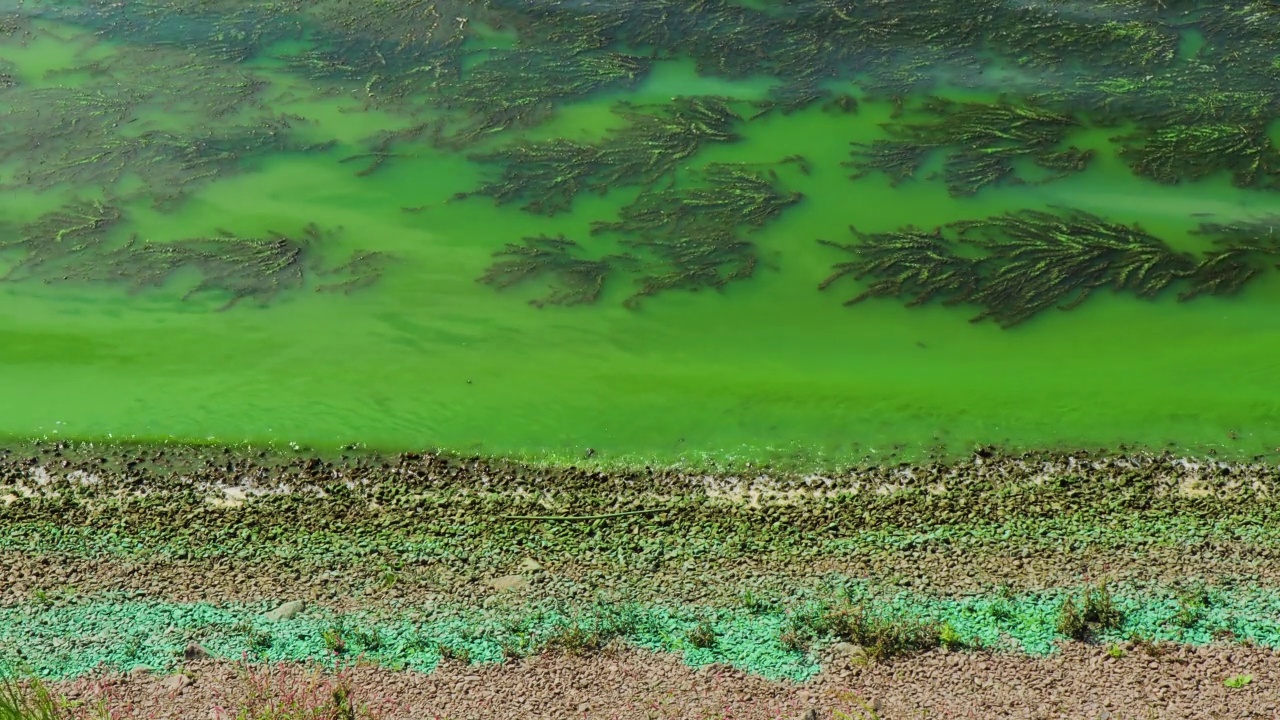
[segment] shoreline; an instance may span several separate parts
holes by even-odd
[[[1273,689],[1280,680],[1280,658],[1268,651],[1221,648],[1166,648],[1164,652],[1132,647],[1116,658],[1101,648],[1071,647],[1059,655],[1035,659],[999,657],[938,651],[874,666],[849,665],[830,655],[825,671],[804,683],[773,682],[722,666],[690,667],[668,655],[612,646],[590,656],[547,655],[503,666],[473,666],[450,660],[432,675],[347,663],[342,670],[317,673],[315,667],[288,664],[270,669],[226,661],[201,661],[184,665],[178,673],[113,673],[89,680],[53,684],[55,691],[83,699],[105,696],[142,717],[157,711],[172,717],[206,717],[213,706],[233,707],[250,699],[250,687],[315,694],[317,702],[340,681],[350,688],[355,704],[370,706],[381,720],[503,718],[585,718],[589,720],[686,720],[691,717],[724,720],[904,720],[921,716],[957,720],[970,717],[1031,718],[1272,718],[1278,705]],[[1227,678],[1247,676],[1251,682],[1237,689],[1224,684]]]
[[[1115,699],[1113,713],[1164,698],[1183,708],[1211,695],[1243,717],[1266,712],[1280,664],[1280,466],[1144,454],[979,452],[960,462],[854,468],[838,475],[786,473],[714,474],[655,468],[611,471],[434,453],[368,454],[335,459],[254,449],[175,445],[31,443],[0,448],[0,571],[0,657],[23,647],[51,680],[147,666],[155,673],[182,671],[184,646],[199,643],[211,657],[210,686],[227,680],[227,663],[247,654],[256,664],[365,658],[381,687],[405,689],[417,707],[475,708],[425,689],[477,676],[493,691],[491,710],[519,700],[513,688],[610,662],[620,667],[661,667],[684,703],[686,678],[728,673],[736,692],[793,700],[806,682],[864,691],[882,700],[885,720],[933,706],[937,716],[1076,717],[1030,712],[1031,702],[1077,708],[1102,662],[1125,688],[1154,672],[1183,690]],[[1118,614],[1111,623],[1064,630],[1064,608],[1102,591]],[[1013,697],[997,688],[1003,677],[1034,677],[1059,673],[1029,695]],[[1229,693],[1216,675],[1238,665],[1258,683]],[[161,686],[129,679],[132,696],[150,703]],[[203,669],[196,663],[193,685],[177,688],[200,703]],[[840,626],[851,612],[869,625]],[[992,682],[974,695],[969,677]],[[515,705],[485,717],[519,716]],[[271,614],[297,602],[287,619]],[[635,661],[637,651],[661,660]]]

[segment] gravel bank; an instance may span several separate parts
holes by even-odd
[[[365,667],[352,667],[347,673],[357,699],[377,706],[386,720],[450,719],[668,719],[801,720],[811,708],[819,719],[838,717],[837,710],[856,718],[873,717],[857,704],[858,697],[883,720],[926,718],[1111,719],[1274,718],[1280,703],[1280,657],[1268,650],[1241,648],[1157,648],[1154,655],[1135,647],[1119,658],[1110,657],[1102,647],[1074,645],[1050,657],[1034,658],[937,651],[867,667],[851,666],[839,657],[827,657],[828,670],[804,684],[771,682],[725,668],[692,669],[674,656],[613,647],[593,656],[544,655],[502,666],[480,666],[449,662],[430,675]],[[106,682],[117,705],[129,709],[128,717],[207,718],[215,706],[232,707],[245,700],[244,668],[236,663],[208,662],[187,665],[188,676],[111,675]],[[284,671],[285,684],[305,686],[305,673],[296,665]],[[1228,688],[1223,681],[1244,674],[1253,680],[1241,688]],[[62,683],[61,691],[81,694],[88,683]]]

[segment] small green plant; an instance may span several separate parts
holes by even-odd
[[[559,627],[545,640],[544,647],[557,650],[573,656],[584,655],[600,651],[607,645],[609,639],[606,634],[595,630],[588,630],[576,622],[571,625]]]
[[[842,640],[862,646],[871,660],[883,660],[899,655],[932,649],[944,644],[944,631],[949,640],[959,646],[963,643],[952,627],[908,618],[893,619],[869,612],[860,604],[843,603],[833,607],[827,608],[814,628],[821,628],[823,632],[818,633],[832,635]]]
[[[790,651],[797,652],[801,652],[807,649],[808,645],[808,638],[800,631],[794,627],[788,627],[779,634],[779,642]]]
[[[79,717],[83,717],[83,713],[72,712],[77,707],[63,698],[54,695],[47,685],[37,679],[21,681],[6,673],[0,680],[0,720],[72,720]]]
[[[442,660],[456,660],[465,664],[471,664],[471,651],[467,647],[457,648],[442,644],[437,644],[437,651]]]
[[[1007,599],[1002,598],[990,605],[988,611],[992,618],[998,621],[1007,621],[1013,618],[1014,613]]]
[[[260,652],[268,650],[272,645],[274,640],[272,634],[268,631],[262,630],[255,627],[250,623],[246,622],[241,622],[233,627],[233,631],[241,636],[244,640],[246,645],[252,650]]]
[[[347,651],[343,630],[339,627],[332,627],[322,632],[322,639],[327,650],[336,654],[341,654]]]
[[[1178,598],[1178,608],[1173,617],[1173,622],[1178,626],[1184,629],[1190,629],[1200,622],[1204,617],[1205,612],[1211,602],[1207,591],[1203,589],[1195,589],[1181,594]]]
[[[768,612],[774,609],[774,604],[757,595],[748,589],[741,595],[741,601],[744,608],[753,613],[759,614]]]
[[[1101,583],[1098,587],[1086,590],[1079,604],[1072,598],[1067,598],[1060,609],[1057,625],[1058,632],[1070,638],[1081,641],[1086,641],[1098,631],[1119,629],[1123,622],[1123,614],[1116,605],[1105,583]]]
[[[1072,599],[1068,598],[1063,603],[1059,612],[1057,627],[1059,633],[1075,640],[1085,640],[1088,635],[1088,627],[1080,610]]]
[[[837,698],[849,705],[847,713],[841,709],[833,709],[833,720],[880,720],[875,704],[867,702],[853,692],[843,691],[837,694]]]
[[[709,621],[704,620],[700,622],[692,629],[687,634],[687,638],[692,645],[697,648],[709,648],[714,646],[716,642],[716,634],[713,627]]]
[[[1160,657],[1166,654],[1168,651],[1166,644],[1154,639],[1135,633],[1129,636],[1135,650],[1140,650],[1149,657]]]
[[[387,590],[396,585],[399,581],[399,575],[392,568],[386,568],[379,576],[377,584],[380,589]]]
[[[41,608],[47,608],[57,604],[60,602],[72,600],[77,595],[77,590],[72,586],[65,587],[48,590],[41,588],[36,588],[31,591],[31,600],[34,605]]]
[[[351,636],[352,640],[364,650],[375,652],[382,648],[383,640],[380,631],[376,628],[369,629],[361,628],[352,631]]]
[[[1127,653],[1123,648],[1113,642],[1108,647],[1106,651],[1108,656],[1114,659],[1119,659],[1125,657]]]
[[[372,703],[357,701],[350,669],[345,667],[323,670],[319,667],[301,668],[284,665],[272,668],[246,662],[240,671],[248,691],[217,699],[211,717],[215,720],[377,720],[390,709],[388,701],[382,700]]]
[[[1224,685],[1229,688],[1234,689],[1239,689],[1251,683],[1253,680],[1252,676],[1245,674],[1233,676],[1224,680]]]
[[[1114,600],[1105,582],[1102,582],[1097,588],[1087,591],[1084,598],[1084,621],[1101,629],[1113,630],[1121,627],[1123,620],[1123,614],[1115,604]]]
[[[964,640],[950,623],[943,623],[939,630],[939,641],[942,646],[950,650],[962,649],[966,645]]]

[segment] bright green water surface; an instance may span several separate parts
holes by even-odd
[[[820,293],[816,287],[844,257],[815,240],[850,241],[848,225],[879,233],[910,224],[924,228],[1013,209],[1068,205],[1146,229],[1189,248],[1205,242],[1190,235],[1195,212],[1231,219],[1280,209],[1280,194],[1234,188],[1225,176],[1169,187],[1134,176],[1106,145],[1106,133],[1076,141],[1102,151],[1090,170],[1053,183],[1005,187],[959,200],[923,177],[892,188],[882,173],[850,181],[845,167],[850,142],[882,138],[891,103],[865,100],[855,115],[810,108],[788,115],[776,113],[742,126],[743,142],[707,146],[690,163],[775,160],[799,153],[812,163],[811,175],[780,165],[780,180],[806,198],[751,236],[763,252],[755,277],[717,292],[666,292],[631,310],[620,305],[632,289],[612,281],[598,304],[537,308],[527,304],[542,288],[523,285],[500,291],[477,282],[496,250],[527,235],[563,233],[594,248],[611,242],[587,236],[590,221],[612,218],[637,190],[577,198],[572,212],[547,219],[479,197],[451,202],[453,194],[473,189],[486,171],[461,154],[419,145],[368,177],[340,159],[362,150],[365,137],[408,123],[339,95],[299,100],[298,81],[262,62],[254,70],[270,80],[271,109],[307,117],[306,137],[340,141],[326,153],[283,153],[250,163],[242,173],[202,186],[171,212],[132,206],[130,233],[164,239],[227,229],[248,234],[306,225],[341,226],[333,257],[358,247],[393,253],[395,260],[377,286],[352,294],[283,293],[268,305],[250,300],[218,313],[225,298],[200,295],[183,302],[180,282],[131,294],[114,285],[18,282],[0,283],[0,434],[14,437],[121,438],[275,442],[330,448],[352,442],[387,449],[432,447],[549,459],[625,461],[833,464],[861,458],[920,457],[938,448],[961,453],[977,442],[1027,448],[1145,446],[1244,457],[1278,450],[1280,280],[1268,274],[1236,296],[1179,303],[1171,293],[1150,301],[1103,291],[1072,312],[1047,312],[1010,329],[969,321],[973,307],[907,307],[889,299],[842,306],[861,286],[847,279]],[[627,99],[659,102],[679,94],[759,95],[761,82],[700,78],[687,62],[661,62]],[[75,64],[84,36],[72,26],[51,25],[67,42],[47,37],[0,49],[25,82],[55,84],[42,73]],[[619,123],[608,109],[621,95],[615,91],[568,104],[547,124],[508,136],[590,138]],[[25,221],[61,202],[59,194],[18,189],[0,194],[0,212]]]

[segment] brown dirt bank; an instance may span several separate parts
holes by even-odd
[[[850,495],[879,497],[917,490],[941,498],[966,490],[1005,494],[1023,488],[1054,489],[1070,478],[1089,477],[1112,492],[1139,491],[1154,497],[1187,497],[1211,501],[1231,497],[1273,497],[1280,488],[1280,466],[1256,462],[1223,462],[1211,459],[1191,459],[1167,453],[1039,452],[1006,453],[994,448],[977,448],[973,454],[960,460],[854,466],[831,472],[801,473],[763,468],[729,472],[656,467],[626,468],[533,465],[505,459],[438,452],[322,456],[290,451],[178,444],[148,445],[40,441],[0,446],[0,493],[18,497],[55,494],[140,495],[147,493],[182,493],[223,505],[238,506],[248,499],[276,494],[299,494],[318,498],[353,497],[376,502],[380,488],[413,490],[418,503],[467,494],[492,499],[503,497],[529,501],[530,507],[545,515],[576,514],[561,504],[581,495],[607,494],[616,498],[666,500],[693,495],[734,505],[781,506]]]
[[[1074,644],[1053,656],[1042,658],[937,651],[872,666],[853,666],[833,659],[822,674],[803,684],[772,682],[720,667],[692,669],[676,657],[611,646],[600,654],[582,657],[543,655],[505,666],[469,666],[449,661],[433,674],[396,672],[370,666],[348,670],[355,698],[380,706],[386,720],[437,718],[453,720],[519,718],[637,719],[642,718],[760,720],[782,718],[834,718],[836,709],[853,718],[985,718],[1088,719],[1275,718],[1280,707],[1280,656],[1257,648],[1131,648],[1124,657],[1111,658],[1102,647]],[[119,706],[131,708],[123,717],[208,718],[216,705],[233,707],[247,698],[240,665],[207,661],[187,666],[188,676],[111,675],[108,685]],[[1228,688],[1223,681],[1244,674],[1253,679],[1241,688]],[[85,682],[63,683],[62,692],[82,693]],[[878,713],[874,716],[860,709],[853,697],[859,697]],[[301,679],[303,672],[295,667],[284,676]]]
[[[427,453],[337,458],[188,445],[134,446],[43,442],[0,448],[0,573],[0,603],[22,602],[36,590],[127,591],[174,600],[275,600],[291,598],[368,607],[385,599],[476,601],[493,594],[486,581],[509,574],[526,574],[525,596],[588,600],[607,590],[637,601],[733,602],[745,588],[780,599],[828,572],[944,595],[988,591],[1001,586],[1017,591],[1072,585],[1091,578],[1163,583],[1189,579],[1280,585],[1280,538],[1264,529],[1280,526],[1280,468],[1264,465],[1192,461],[1168,455],[1002,454],[982,449],[964,461],[850,469],[830,476],[785,474],[721,475],[646,468],[623,470],[540,467],[494,459]],[[1036,529],[1066,522],[1068,542],[1040,538]],[[919,534],[906,546],[879,542],[879,533]],[[520,569],[529,558],[545,569]]]
[[[1117,554],[1091,547],[1081,551],[1031,553],[994,549],[990,552],[886,553],[854,560],[828,559],[803,563],[739,558],[731,568],[701,562],[641,575],[619,575],[585,563],[553,565],[532,573],[515,566],[507,569],[528,579],[529,586],[508,592],[524,599],[590,600],[605,590],[638,602],[737,603],[747,589],[759,596],[784,598],[799,590],[816,590],[827,573],[861,579],[880,587],[899,587],[940,596],[988,592],[998,588],[1021,592],[1063,587],[1101,579],[1144,584],[1185,582],[1280,585],[1280,564],[1251,557],[1248,549],[1228,546],[1213,552],[1191,553],[1175,548],[1154,548],[1138,554]],[[377,566],[327,568],[311,565],[240,563],[224,560],[115,559],[108,557],[92,559],[0,551],[0,605],[28,603],[37,592],[92,594],[120,592],[175,602],[254,602],[299,599],[340,611],[369,610],[394,603],[473,602],[497,594],[481,574],[469,581],[443,582],[429,569],[403,568],[390,586]]]

